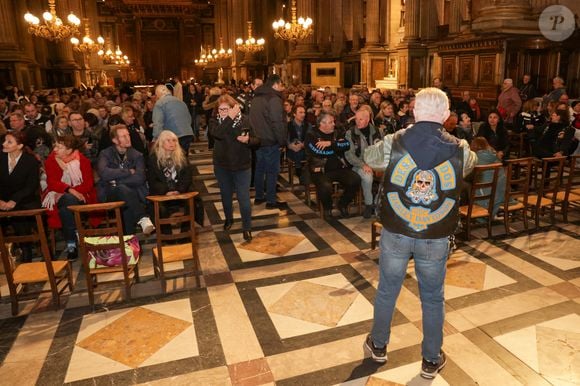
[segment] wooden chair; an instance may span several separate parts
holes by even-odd
[[[491,225],[493,218],[492,212],[495,200],[495,195],[499,173],[502,166],[501,162],[496,164],[474,166],[473,182],[471,186],[468,205],[460,206],[459,211],[460,217],[465,227],[467,240],[470,240],[471,234],[471,222],[475,219],[483,219],[487,218],[487,225],[488,237],[492,237]],[[484,174],[488,172],[492,174],[491,179]]]
[[[290,190],[293,192],[295,188],[295,184],[293,179],[294,177],[295,168],[295,164],[293,160],[289,158],[287,158],[288,168],[288,179],[290,187]],[[303,160],[302,162],[301,160],[302,173],[307,173],[307,165],[305,160]]]
[[[509,223],[510,215],[521,210],[525,229],[528,230],[529,190],[533,169],[533,158],[529,157],[527,158],[520,158],[506,161],[507,166],[506,171],[506,186],[504,202],[502,208],[504,219],[504,223],[506,234],[509,234]]]
[[[0,212],[0,220],[17,218],[22,219],[27,218],[34,219],[37,229],[28,235],[7,235],[0,226],[0,251],[11,299],[13,316],[18,314],[18,302],[21,297],[36,295],[46,291],[29,292],[27,287],[32,284],[48,282],[53,301],[56,308],[60,307],[60,295],[68,286],[69,292],[73,292],[73,281],[71,265],[69,261],[52,261],[45,232],[42,216],[46,210],[40,209]],[[9,255],[8,243],[27,243],[29,242],[39,243],[43,261],[38,262],[22,263],[17,266]],[[58,288],[64,281],[68,282],[62,286]]]
[[[126,240],[132,236],[124,236],[122,223],[121,208],[125,203],[121,201],[104,203],[68,206],[74,214],[79,240],[79,250],[86,278],[90,306],[94,308],[94,291],[98,284],[97,276],[102,274],[123,273],[122,281],[125,288],[126,299],[131,300],[131,287],[134,283],[139,281],[138,263],[140,256],[134,249],[129,256],[126,249]],[[96,257],[107,253],[107,251],[113,251],[120,256],[120,263],[103,265]],[[95,213],[106,215],[104,226],[95,228],[90,225],[86,218]]]
[[[159,277],[163,293],[166,293],[166,279],[171,277],[184,276],[191,273],[195,274],[196,284],[200,288],[200,264],[196,246],[195,215],[194,197],[198,195],[198,192],[191,192],[170,196],[149,196],[146,198],[154,204],[154,210],[156,233],[156,246],[152,251],[155,277]],[[188,213],[179,213],[163,218],[160,215],[160,205],[165,204],[170,202],[176,202],[182,207],[188,207]],[[176,262],[183,262],[189,260],[193,260],[193,268],[190,270],[183,269],[178,275],[168,276],[165,270],[165,264]],[[181,230],[177,233],[165,234],[161,231],[164,226],[170,226],[177,225]],[[176,241],[180,242],[178,244],[166,245],[166,241]],[[182,230],[181,225],[187,225],[187,230]]]
[[[545,208],[550,208],[550,218],[552,225],[555,221],[555,211],[556,205],[563,203],[563,195],[559,200],[558,195],[560,191],[566,157],[550,157],[539,160],[535,160],[535,170],[534,174],[535,186],[535,192],[529,194],[528,199],[533,210],[536,229],[538,227],[541,213]]]
[[[376,249],[377,245],[377,239],[379,238],[381,229],[382,229],[382,224],[378,221],[374,221],[371,225],[371,248],[372,250]]]
[[[349,205],[347,209],[350,214],[350,207],[354,206],[358,211],[359,216],[363,213],[362,205],[363,201],[362,188],[360,186],[354,197],[352,202]],[[340,198],[343,193],[340,183],[335,180],[332,184],[333,191],[331,197],[332,197],[333,207],[335,207],[335,204]],[[318,199],[317,190],[315,185],[311,184],[315,194],[318,209],[320,218],[323,218],[324,210],[323,211],[322,201]]]
[[[510,157],[513,153],[514,158],[520,158],[524,156],[526,151],[526,147],[527,133],[523,132],[522,133],[518,133],[510,131],[508,134],[508,138],[510,143]],[[506,157],[507,159],[507,154]]]
[[[570,161],[565,171],[567,172],[567,180],[564,192],[560,191],[557,196],[557,200],[562,200],[562,212],[564,221],[568,223],[568,212],[571,203],[580,203],[580,153],[579,155],[570,156]]]

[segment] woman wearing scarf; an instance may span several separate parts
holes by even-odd
[[[470,147],[472,151],[476,152],[477,156],[477,165],[489,165],[498,163],[502,163],[493,147],[488,142],[486,138],[482,137],[477,137],[472,140]],[[496,216],[500,208],[503,204],[505,200],[506,178],[504,169],[503,168],[499,171],[494,201],[494,206],[492,209],[492,217]],[[480,182],[491,182],[493,178],[493,171],[487,171],[482,174]],[[487,208],[487,202],[479,202],[476,204]],[[486,191],[479,192],[482,194],[489,194],[490,188],[485,188]]]
[[[93,173],[90,161],[78,151],[84,145],[75,137],[70,135],[58,138],[53,151],[46,160],[45,166],[47,177],[47,188],[44,194],[42,206],[48,209],[48,226],[53,229],[62,228],[63,237],[66,243],[68,260],[75,260],[78,256],[76,230],[73,213],[67,207],[71,205],[96,203],[96,192],[93,179]]]
[[[148,158],[147,177],[150,195],[165,195],[169,196],[189,192],[192,184],[192,174],[191,169],[184,152],[175,133],[169,130],[163,130],[159,135],[157,141],[153,144],[152,152]],[[171,206],[172,202],[160,204],[160,216],[164,218],[173,213],[182,209],[179,202],[173,201],[179,206]],[[162,233],[170,233],[171,231],[169,224],[162,226]]]
[[[233,223],[233,192],[236,192],[242,219],[243,239],[249,242],[252,238],[251,226],[250,182],[251,178],[251,151],[250,146],[257,146],[259,141],[249,123],[247,117],[243,116],[237,103],[230,95],[224,95],[218,98],[218,116],[210,121],[209,132],[215,140],[213,155],[214,172],[218,181],[225,218],[224,230],[229,230]]]

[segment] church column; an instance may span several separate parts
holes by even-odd
[[[380,0],[367,0],[366,5],[366,47],[375,47],[379,45],[379,12]]]
[[[449,8],[450,13],[449,16],[449,34],[454,35],[459,33],[462,19],[461,10],[462,12],[462,4],[465,0],[451,0]]]
[[[420,27],[420,17],[421,11],[419,6],[420,4],[420,0],[406,0],[405,5],[405,34],[404,41],[412,42],[413,41],[417,41],[419,37]]]
[[[352,8],[351,8],[353,24],[353,52],[356,52],[360,50],[360,42],[362,22],[363,17],[362,8],[362,0],[352,0],[351,3]]]
[[[474,21],[472,25],[473,31],[484,32],[523,34],[537,34],[537,20],[532,13],[532,9],[530,4],[530,0],[482,0],[478,17]]]

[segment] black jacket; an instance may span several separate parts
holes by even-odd
[[[39,163],[33,155],[24,152],[10,175],[8,172],[8,154],[3,152],[0,155],[0,199],[3,201],[13,201],[16,203],[15,210],[40,208],[39,177]]]
[[[149,194],[154,195],[164,195],[169,191],[178,191],[181,193],[189,192],[192,184],[192,173],[191,168],[188,163],[180,169],[176,170],[176,175],[174,179],[169,179],[164,175],[164,171],[159,166],[156,154],[152,153],[147,160],[147,179],[149,186]]]
[[[249,124],[249,120],[243,114],[241,120],[236,124],[231,118],[227,117],[220,123],[218,119],[212,118],[209,124],[209,132],[214,138],[213,162],[215,166],[219,166],[226,169],[234,171],[247,169],[251,168],[251,147],[259,145],[259,140],[255,135],[253,128]],[[247,130],[250,137],[249,143],[245,144],[237,140],[237,136],[241,135],[243,130]]]
[[[309,168],[312,173],[323,173],[330,170],[349,168],[350,166],[346,160],[344,153],[350,149],[350,143],[345,137],[345,130],[335,127],[334,133],[328,134],[323,133],[318,128],[308,131],[305,140],[305,147]],[[315,146],[318,141],[331,141],[331,146],[326,148],[320,149]]]
[[[260,141],[260,146],[271,146],[275,145],[284,146],[287,141],[287,123],[283,107],[282,94],[270,87],[263,85],[256,89],[249,115],[250,124]]]

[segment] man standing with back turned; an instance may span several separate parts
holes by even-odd
[[[256,169],[254,182],[256,193],[254,203],[256,205],[266,202],[266,209],[280,209],[285,207],[286,203],[277,201],[276,192],[277,179],[280,169],[280,147],[285,145],[287,141],[287,125],[283,109],[282,92],[285,88],[279,75],[274,74],[269,76],[264,85],[257,88],[255,94],[250,111],[250,123],[260,140],[260,146],[256,152]],[[266,182],[264,187],[264,177]]]
[[[418,280],[422,310],[423,336],[421,377],[433,379],[446,363],[446,356],[442,350],[444,311],[444,283],[449,246],[449,237],[457,227],[460,189],[463,177],[472,171],[477,158],[465,140],[458,140],[441,129],[443,122],[450,116],[448,98],[444,92],[436,88],[426,88],[417,94],[414,113],[417,123],[408,128],[386,136],[383,141],[365,150],[365,161],[373,168],[386,170],[380,193],[380,220],[383,226],[380,243],[379,282],[375,299],[373,327],[363,346],[374,362],[383,363],[387,362],[386,346],[389,342],[394,308],[404,280],[410,255],[414,257],[416,275]]]

